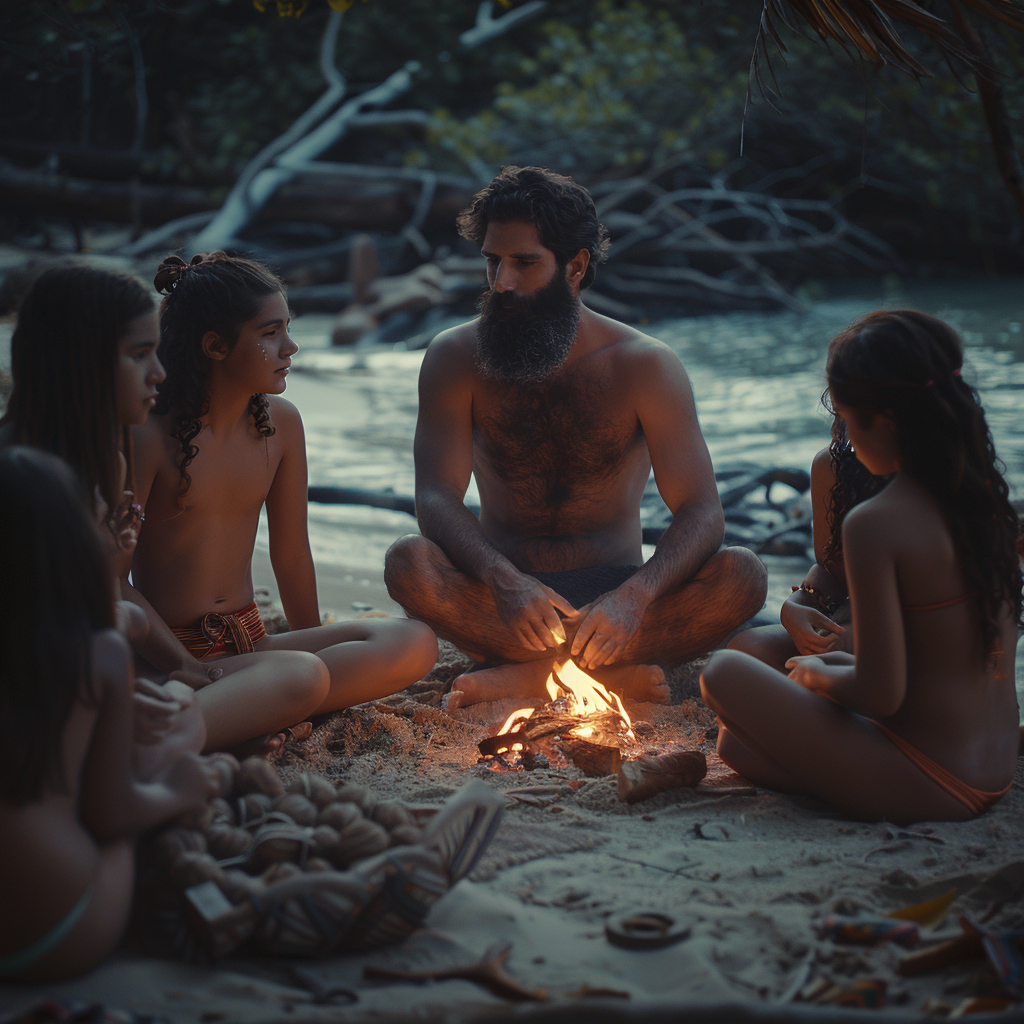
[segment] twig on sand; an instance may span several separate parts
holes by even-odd
[[[414,971],[388,967],[368,965],[364,969],[364,975],[367,979],[421,982],[452,979],[467,980],[481,985],[500,997],[514,1001],[544,1001],[549,997],[544,989],[531,989],[521,984],[506,971],[504,965],[512,949],[511,943],[499,942],[489,947],[478,962],[467,965]]]

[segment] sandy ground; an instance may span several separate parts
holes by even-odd
[[[866,978],[886,982],[888,1005],[910,1014],[955,1007],[966,997],[993,992],[993,973],[980,959],[912,980],[895,973],[903,949],[841,946],[815,936],[814,923],[828,912],[860,910],[885,913],[955,888],[957,897],[935,937],[956,934],[958,912],[977,919],[994,907],[992,925],[1022,927],[1024,916],[1024,759],[1019,764],[1015,787],[992,811],[967,824],[921,824],[908,829],[847,821],[817,801],[752,790],[713,762],[710,781],[630,807],[617,801],[613,779],[587,779],[573,766],[498,775],[477,762],[476,744],[512,708],[485,704],[450,715],[436,707],[440,687],[427,685],[385,707],[354,709],[322,723],[305,743],[290,742],[277,760],[285,774],[307,768],[370,785],[378,794],[437,806],[468,777],[482,777],[506,793],[505,823],[481,867],[434,907],[426,929],[395,949],[306,964],[314,978],[351,989],[357,1000],[349,1007],[318,1005],[282,962],[248,956],[205,967],[147,958],[128,941],[113,959],[85,978],[58,986],[0,986],[0,1018],[44,995],[94,1002],[185,1023],[331,1021],[403,1013],[498,1009],[504,1002],[468,980],[439,981],[425,986],[365,981],[366,964],[445,966],[472,961],[496,941],[512,943],[508,969],[524,985],[545,990],[558,1007],[588,996],[635,1009],[701,1005],[788,1006],[820,978],[842,985]],[[369,607],[395,612],[378,570],[387,544],[414,525],[399,514],[361,510],[346,534],[352,555],[317,563],[321,606],[342,618]],[[662,748],[682,738],[710,752],[712,720],[701,704],[683,699],[693,692],[693,673],[676,678],[673,706],[630,706],[632,716],[651,722],[650,745]],[[609,944],[604,923],[614,915],[653,908],[689,925],[689,937],[665,950],[632,952]],[[289,389],[315,434],[317,415],[342,414],[351,424],[372,413],[372,399],[354,382],[324,382],[297,374]],[[772,560],[768,609],[776,609],[803,568],[800,562]],[[264,546],[253,561],[255,584],[275,589]],[[1018,663],[1018,692],[1024,691],[1024,672]]]

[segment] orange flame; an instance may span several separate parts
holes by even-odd
[[[524,723],[534,714],[534,708],[523,708],[515,711],[510,714],[495,735],[503,735],[519,731]]]
[[[619,695],[608,689],[570,660],[555,668],[545,685],[552,701],[565,697],[569,712],[583,717],[609,710],[618,714],[625,726],[627,738],[636,741],[630,718],[623,705]],[[592,727],[587,735],[594,733]],[[579,736],[584,734],[575,730]]]

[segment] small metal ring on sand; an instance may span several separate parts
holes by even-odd
[[[688,938],[691,931],[690,925],[677,921],[670,916],[659,912],[640,912],[616,915],[606,921],[605,928],[607,938],[612,944],[625,948],[643,950],[663,948]]]

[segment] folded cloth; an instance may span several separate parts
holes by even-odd
[[[557,572],[535,572],[528,574],[543,584],[549,587],[570,602],[577,609],[592,602],[602,595],[615,589],[637,572],[640,566],[636,565],[604,565]]]
[[[235,613],[225,614],[210,612],[194,626],[171,628],[174,633],[190,653],[199,660],[231,653],[250,653],[255,649],[255,644],[267,635],[257,606],[255,602]]]

